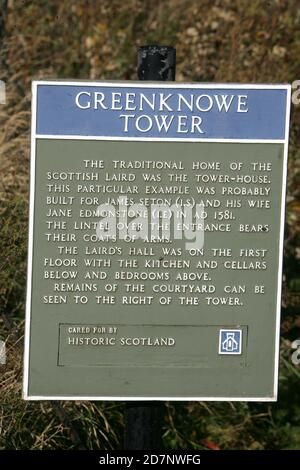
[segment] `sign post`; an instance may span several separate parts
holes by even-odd
[[[156,449],[161,448],[162,432],[163,408],[159,402],[127,402],[125,408],[125,426],[124,439],[125,449],[139,450]],[[153,45],[140,47],[138,51],[138,77],[140,80],[157,81],[174,81],[176,70],[176,51],[173,47]]]
[[[275,401],[277,396],[281,281],[290,91],[289,85],[168,83],[160,82],[90,82],[53,80],[33,82],[31,182],[29,252],[25,355],[24,397],[28,399],[153,401],[174,400],[212,400]]]

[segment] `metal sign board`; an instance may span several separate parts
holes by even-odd
[[[289,85],[269,85],[126,82],[37,81],[33,83],[32,118],[30,217],[25,354],[24,393],[25,399],[128,400],[226,400],[273,401],[277,395],[282,257],[289,117],[290,89]]]

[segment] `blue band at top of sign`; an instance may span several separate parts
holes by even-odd
[[[240,87],[236,85],[223,87],[211,85],[205,87],[179,84],[175,86],[143,85],[120,84],[116,83],[93,85],[89,84],[69,85],[64,82],[53,82],[49,83],[37,84],[37,105],[36,134],[46,136],[67,136],[105,138],[179,139],[264,140],[285,140],[286,114],[288,91],[287,87],[277,87],[256,88],[252,85]]]

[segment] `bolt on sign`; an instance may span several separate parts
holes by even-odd
[[[25,358],[24,398],[28,399],[127,400],[231,400],[274,401],[277,395],[282,257],[289,117],[290,89],[289,85],[264,85],[128,82],[37,81],[33,83],[30,225]]]

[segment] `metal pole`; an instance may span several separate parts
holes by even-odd
[[[139,80],[166,81],[175,81],[176,63],[176,49],[169,46],[150,45],[140,47],[138,51],[138,69],[137,71]]]
[[[162,441],[163,405],[159,402],[127,402],[125,408],[125,433],[124,446],[126,450],[157,450],[161,449]]]
[[[162,440],[163,407],[160,402],[127,402],[125,408],[125,431],[124,442],[126,450],[161,450]],[[150,45],[140,47],[138,51],[138,76],[139,80],[165,81],[175,81],[176,56],[176,52],[175,48],[168,46]]]

